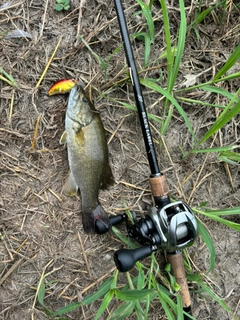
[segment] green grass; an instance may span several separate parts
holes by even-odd
[[[240,55],[240,45],[233,49],[231,54],[222,67],[216,70],[216,75],[210,80],[184,88],[176,89],[179,80],[178,78],[185,47],[187,31],[195,33],[196,39],[200,40],[199,25],[208,19],[212,19],[221,25],[226,15],[226,1],[217,2],[214,6],[205,9],[200,0],[196,9],[194,19],[188,26],[183,0],[179,0],[179,26],[176,38],[171,33],[171,23],[169,17],[168,9],[164,0],[150,2],[149,6],[141,0],[135,0],[139,5],[138,15],[143,15],[146,23],[143,31],[133,34],[132,38],[142,42],[144,47],[143,67],[139,70],[141,84],[151,90],[157,95],[163,97],[163,116],[160,118],[149,112],[148,116],[150,120],[154,121],[159,128],[159,132],[163,135],[167,132],[172,122],[173,113],[177,112],[184,122],[193,142],[193,148],[189,150],[182,150],[183,157],[201,153],[207,154],[214,152],[218,154],[218,160],[236,166],[240,161],[240,154],[233,151],[238,145],[230,145],[210,147],[216,133],[223,128],[239,114],[240,110],[239,89],[235,92],[229,92],[224,85],[227,81],[231,81],[240,77],[240,72],[231,72],[231,68],[238,62]],[[183,319],[182,303],[179,288],[167,264],[166,270],[160,270],[155,254],[151,254],[146,268],[145,262],[136,264],[136,272],[134,276],[127,272],[124,285],[119,285],[119,275],[117,271],[100,285],[96,292],[87,296],[80,302],[70,304],[56,311],[51,311],[45,304],[46,288],[49,283],[46,276],[42,278],[39,284],[38,299],[50,319],[63,319],[63,315],[80,307],[88,305],[101,298],[101,304],[95,316],[94,320],[100,319],[102,313],[107,320],[120,319],[125,319],[134,313],[138,319],[147,319],[152,303],[157,301],[160,305],[168,320]],[[228,216],[240,215],[240,207],[214,210],[209,209],[204,204],[198,208],[192,208],[198,219],[199,233],[209,251],[209,268],[200,274],[196,274],[188,258],[187,251],[184,251],[185,263],[191,290],[197,294],[210,298],[215,301],[235,319],[237,319],[227,305],[205,281],[205,276],[210,277],[210,273],[215,267],[216,254],[214,244],[209,233],[203,223],[201,217],[208,218],[224,225],[235,231],[240,231],[240,224],[227,220]],[[185,103],[190,103],[196,107],[207,108],[213,108],[218,111],[218,115],[213,123],[203,136],[197,141],[192,125],[183,107]],[[152,10],[155,3],[160,4],[162,17],[166,48],[155,61],[150,61],[151,52],[154,48],[155,42],[155,28]],[[141,78],[141,73],[151,67],[160,65],[167,60],[166,77],[166,84],[164,88],[158,84],[156,80],[145,77]],[[108,78],[108,69],[111,58],[123,48],[121,43],[109,57],[104,59],[96,54],[90,45],[81,36],[81,40],[102,68],[106,83]],[[187,97],[190,92],[209,93],[220,96],[221,105]],[[108,85],[109,89],[100,93],[102,97],[106,97],[110,91],[126,82],[131,82],[127,67],[123,65],[124,78]],[[114,234],[129,248],[136,248],[136,244],[132,243],[129,238],[113,227]],[[128,103],[112,99],[117,104],[130,110],[136,110],[135,106]],[[110,315],[106,316],[106,311],[112,301],[116,306]],[[209,147],[202,147],[203,143]]]

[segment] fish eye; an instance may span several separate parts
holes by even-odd
[[[87,103],[88,101],[86,97],[83,97],[82,100],[84,103]]]

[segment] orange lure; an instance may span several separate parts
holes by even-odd
[[[69,92],[72,88],[78,81],[79,80],[69,79],[62,79],[64,80],[60,80],[53,84],[48,91],[48,95],[50,96],[58,94],[64,94]]]

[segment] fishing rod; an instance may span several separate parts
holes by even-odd
[[[131,270],[137,261],[141,260],[149,256],[159,248],[164,249],[167,253],[167,259],[171,266],[171,270],[181,288],[180,292],[182,299],[184,315],[184,320],[190,319],[189,315],[192,315],[191,308],[191,300],[186,277],[181,249],[193,244],[197,234],[197,222],[191,209],[184,201],[171,202],[166,179],[163,173],[159,169],[155,150],[145,106],[136,66],[129,37],[128,31],[121,0],[114,0],[119,24],[129,70],[137,108],[143,136],[151,174],[149,180],[152,194],[155,202],[155,206],[151,207],[147,214],[144,218],[137,219],[136,213],[132,212],[132,217],[133,223],[129,221],[125,215],[118,215],[110,218],[112,226],[126,220],[127,229],[129,236],[136,239],[142,246],[134,250],[124,249],[120,249],[114,253],[114,257],[115,263],[119,271],[124,272]],[[98,234],[103,234],[109,230],[97,219],[95,229]]]

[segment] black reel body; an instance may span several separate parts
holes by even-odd
[[[141,260],[146,257],[150,256],[152,252],[156,251],[160,248],[167,251],[168,253],[172,253],[191,245],[192,245],[197,235],[197,221],[192,211],[188,205],[181,201],[168,204],[160,209],[157,207],[151,207],[148,213],[145,217],[138,220],[135,212],[132,213],[132,218],[133,222],[124,215],[120,219],[113,218],[119,222],[126,218],[127,229],[129,236],[133,238],[143,246],[134,250],[126,249],[120,249],[114,253],[114,258],[117,268],[122,272],[129,271],[137,261]]]

